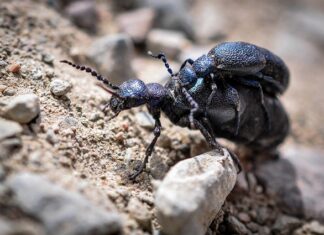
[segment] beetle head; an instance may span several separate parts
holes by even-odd
[[[204,55],[195,60],[195,61],[192,66],[194,70],[197,75],[197,77],[204,77],[208,75],[214,71],[214,62],[211,58],[206,55]]]

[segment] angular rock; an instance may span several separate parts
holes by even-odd
[[[121,31],[126,34],[130,36],[135,43],[143,43],[145,40],[148,33],[151,29],[152,28],[155,15],[155,11],[153,9],[149,8],[143,8],[124,13],[119,15],[116,19],[118,25]]]
[[[157,210],[157,219],[165,233],[171,235],[204,235],[208,227],[219,211],[227,196],[234,187],[237,176],[236,168],[227,150],[223,149],[225,153],[221,154],[215,150],[189,159],[184,160],[176,164],[168,173],[156,191],[155,203]]]
[[[91,33],[96,33],[99,19],[98,13],[96,9],[96,5],[94,1],[90,1],[89,0],[85,1],[79,1],[73,2],[66,7],[65,12],[67,16],[68,16],[73,23],[79,27],[84,29]]]
[[[275,222],[275,223],[272,230],[273,234],[288,235],[292,234],[292,232],[302,225],[302,222],[298,219],[290,216],[284,215],[280,215],[282,216],[279,216]]]
[[[34,119],[40,113],[40,109],[39,98],[34,94],[26,94],[24,95],[20,95],[14,98],[8,103],[4,109],[4,117],[16,121],[20,123],[28,123]]]
[[[104,75],[108,76],[110,81],[118,85],[124,81],[134,77],[135,75],[131,63],[134,52],[134,48],[130,37],[124,34],[118,34],[112,35],[105,36],[93,42],[92,46],[89,49],[87,55],[88,59],[96,66],[100,73]]]
[[[182,33],[180,32],[168,30],[155,29],[149,32],[147,41],[148,45],[148,49],[154,53],[154,54],[157,53],[161,51],[166,54],[167,57],[171,59],[177,59],[179,56],[182,50],[183,50],[190,46],[190,43]]]
[[[141,126],[148,129],[148,130],[152,130],[154,129],[154,125],[155,121],[154,120],[150,114],[146,112],[138,112],[135,114],[136,122],[137,123]]]
[[[309,219],[317,219],[324,222],[324,203],[323,205],[324,191],[323,187],[324,183],[324,174],[323,170],[324,160],[324,152],[319,150],[309,149],[298,146],[288,146],[283,149],[281,156],[276,160],[271,160],[259,164],[256,169],[256,176],[264,185],[267,192],[275,197],[281,205],[285,212],[288,214]]]
[[[1,118],[0,119],[0,141],[1,141],[6,138],[11,137],[18,136],[22,132],[22,128],[18,123]]]
[[[59,79],[54,79],[50,84],[50,90],[53,95],[58,96],[63,96],[67,94],[71,89],[72,88],[72,84],[70,82]]]
[[[128,204],[127,208],[129,212],[131,217],[132,217],[146,230],[151,230],[151,215],[147,207],[138,199],[134,197],[132,198],[131,198]]]
[[[229,216],[227,219],[227,221],[231,234],[235,234],[242,235],[249,234],[249,231],[243,223],[241,223],[238,219],[233,216]]]
[[[195,38],[195,34],[193,28],[193,22],[192,17],[189,13],[190,1],[184,0],[176,0],[178,1],[170,0],[157,1],[155,0],[143,0],[141,5],[154,8],[158,15],[155,18],[154,27],[163,29],[180,31],[186,35],[189,39],[194,40]]]
[[[30,215],[38,219],[45,227],[47,234],[52,235],[60,234],[61,235],[83,235],[90,234],[94,235],[121,234],[121,221],[119,216],[115,213],[110,211],[106,211],[93,205],[87,200],[80,195],[76,193],[69,192],[62,188],[57,186],[38,175],[30,173],[20,173],[9,178],[7,182],[8,187],[13,191],[14,198],[21,209]]]

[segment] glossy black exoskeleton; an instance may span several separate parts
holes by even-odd
[[[259,94],[259,100],[264,111],[265,118],[267,119],[266,126],[271,130],[271,123],[269,111],[264,103],[264,93],[274,96],[285,91],[289,83],[289,71],[283,60],[268,50],[246,42],[225,42],[218,45],[209,51],[207,55],[201,55],[197,60],[188,59],[184,61],[177,76],[182,84],[187,90],[194,86],[199,78],[209,79],[216,83],[220,80],[233,88],[234,84],[240,84],[258,90]],[[230,98],[231,100],[230,104],[236,108],[236,135],[238,134],[240,125],[240,119],[239,112],[240,106],[239,92],[235,89],[231,89],[232,94]],[[162,59],[170,72],[169,66],[163,53],[161,53],[155,56],[150,53],[152,57]]]
[[[150,83],[146,84],[142,81],[138,79],[132,79],[125,82],[119,86],[115,86],[92,69],[84,66],[76,65],[68,61],[61,61],[89,73],[105,84],[107,86],[101,86],[107,91],[113,95],[108,105],[115,114],[114,117],[118,115],[121,111],[146,104],[150,113],[153,117],[155,121],[154,138],[146,150],[146,154],[141,167],[129,177],[134,180],[144,169],[152,152],[156,142],[160,135],[161,129],[160,116],[162,111],[174,124],[184,127],[199,129],[212,148],[222,149],[215,139],[217,137],[223,137],[238,143],[243,144],[257,150],[271,150],[283,141],[288,132],[289,124],[286,112],[277,98],[266,95],[264,97],[264,105],[268,109],[271,120],[271,130],[265,128],[266,119],[263,114],[263,109],[261,103],[256,101],[259,96],[258,90],[251,89],[241,84],[233,84],[233,87],[227,85],[219,80],[215,81],[217,88],[206,79],[200,77],[188,90],[181,86],[177,78],[173,78],[164,86],[157,83]],[[238,135],[236,134],[236,108],[232,105],[231,100],[233,89],[237,91],[241,106],[238,114],[241,120],[239,127],[240,131]],[[240,165],[236,156],[232,154],[233,159],[237,163],[240,171]],[[194,114],[191,121],[190,115],[195,108]]]

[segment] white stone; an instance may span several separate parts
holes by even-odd
[[[50,90],[53,95],[57,96],[61,96],[65,95],[71,90],[72,86],[70,82],[59,79],[56,79],[52,81],[50,85]]]
[[[212,151],[189,159],[184,160],[176,164],[168,173],[156,191],[155,203],[157,210],[157,215],[158,221],[162,227],[163,232],[170,235],[204,235],[208,227],[221,208],[226,198],[233,188],[235,184],[237,176],[236,166],[229,154],[225,148],[223,154],[216,151]]]

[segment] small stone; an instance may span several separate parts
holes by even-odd
[[[14,63],[12,64],[8,67],[8,71],[14,73],[19,73],[21,68],[22,67],[18,64]]]
[[[191,44],[181,32],[175,31],[165,30],[159,29],[155,29],[149,32],[147,40],[149,50],[153,52],[153,53],[157,53],[161,51],[166,54],[168,58],[173,59],[177,59],[179,56],[182,50],[186,49],[187,47],[191,46]]]
[[[249,223],[251,220],[250,216],[246,213],[244,212],[240,212],[238,215],[239,220],[245,223]]]
[[[73,23],[79,27],[84,29],[91,33],[96,33],[97,29],[97,23],[99,19],[98,13],[96,9],[96,5],[94,1],[75,1],[70,4],[69,4],[65,10],[66,15],[70,18]]]
[[[302,225],[302,222],[298,219],[297,218],[285,215],[282,215],[278,217],[272,229],[273,234],[288,235],[292,234],[292,232]]]
[[[7,66],[7,62],[5,62],[5,61],[0,59],[0,68],[2,68],[6,66]]]
[[[304,225],[304,226],[301,228],[305,231],[313,235],[323,235],[324,233],[324,225],[319,223],[318,221],[313,221],[309,223]]]
[[[154,128],[155,122],[151,115],[149,113],[145,112],[137,112],[135,115],[136,120],[137,124],[149,130],[153,130]]]
[[[1,93],[8,87],[5,85],[0,84],[0,93]]]
[[[74,235],[81,234],[105,234],[109,235],[121,233],[121,218],[115,212],[104,210],[93,205],[86,199],[79,194],[67,191],[64,189],[48,181],[44,178],[38,175],[30,173],[21,173],[16,175],[12,175],[7,181],[7,185],[13,193],[14,200],[16,201],[20,209],[29,215],[41,222],[45,227],[47,234],[51,235],[62,234]]]
[[[102,37],[94,41],[90,47],[87,51],[87,56],[90,61],[97,67],[101,74],[108,76],[111,82],[117,85],[135,76],[135,74],[131,64],[134,53],[134,49],[133,44],[129,36],[125,34],[116,34]]]
[[[158,221],[162,228],[163,232],[170,235],[203,235],[207,232],[208,227],[215,217],[221,208],[227,196],[234,187],[237,175],[235,165],[227,150],[223,148],[224,154],[214,151],[209,152],[189,159],[184,160],[176,164],[167,174],[157,190],[155,200]]]
[[[8,96],[12,96],[16,94],[16,90],[14,88],[8,87],[3,91],[3,95]]]
[[[4,117],[16,121],[20,123],[28,123],[38,116],[40,112],[40,108],[39,99],[35,94],[27,94],[23,95],[20,95],[14,98],[5,106],[4,111]]]
[[[151,215],[146,205],[145,205],[135,197],[132,197],[129,202],[127,208],[130,214],[130,216],[134,218],[140,225],[143,228],[147,231],[150,231],[151,229]]]
[[[60,79],[56,79],[52,81],[50,85],[50,90],[52,94],[59,97],[62,96],[66,95],[72,88],[72,84],[67,81],[65,81]]]
[[[48,129],[48,131],[46,133],[46,137],[45,137],[48,142],[53,145],[57,143],[58,143],[58,139],[56,135],[55,134],[53,129]]]
[[[42,54],[42,61],[46,63],[46,64],[53,65],[54,60],[54,56],[50,54]]]
[[[1,118],[0,119],[0,141],[6,138],[12,137],[15,136],[19,136],[21,133],[23,129],[22,128],[18,123]]]
[[[89,120],[93,122],[97,122],[99,120],[103,118],[100,114],[101,113],[96,112],[94,114],[93,112],[90,116]]]
[[[31,78],[34,80],[38,80],[42,79],[43,75],[43,71],[39,68],[36,68],[32,70],[31,73]]]
[[[229,228],[230,231],[234,234],[242,235],[249,234],[249,231],[244,224],[239,221],[238,219],[233,216],[230,215],[227,220]]]
[[[137,9],[132,11],[128,11],[125,13],[120,14],[116,19],[118,25],[120,29],[123,33],[125,33],[130,36],[135,43],[140,43],[144,42],[146,38],[148,33],[153,25],[154,20],[155,16],[155,12],[153,9],[149,8],[140,8],[142,9]]]

